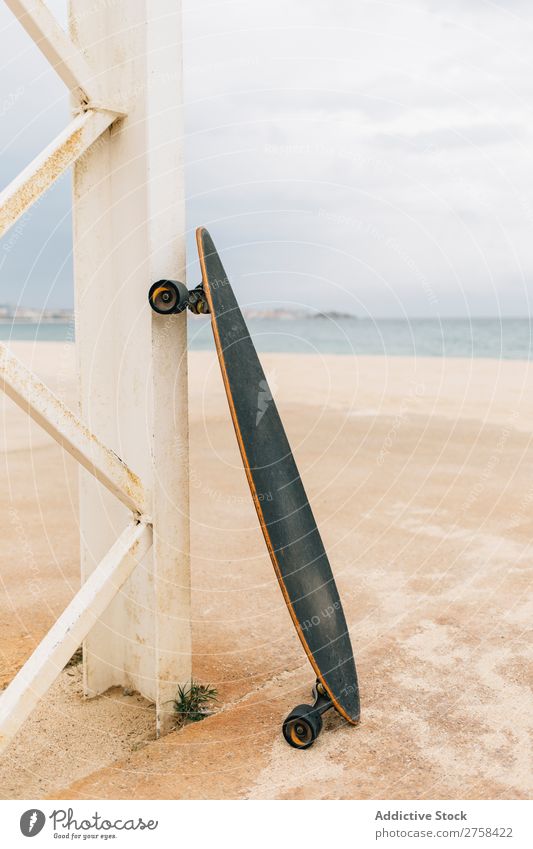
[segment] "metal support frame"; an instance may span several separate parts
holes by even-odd
[[[102,83],[88,63],[84,55],[75,45],[65,32],[42,0],[5,0],[6,4],[17,18],[26,31],[58,74],[81,108],[103,108],[123,114],[122,107],[113,108],[108,97],[101,94]]]
[[[99,438],[137,471],[151,496],[154,537],[153,549],[85,641],[85,691],[90,696],[117,684],[134,688],[156,703],[157,733],[165,732],[172,723],[172,705],[177,685],[191,678],[188,472],[187,348],[185,316],[167,317],[154,315],[147,302],[148,283],[169,275],[185,279],[184,183],[182,170],[181,11],[178,0],[128,0],[93,5],[89,15],[86,0],[70,0],[71,34],[90,62],[104,71],[110,86],[126,106],[127,114],[101,143],[87,152],[82,166],[74,168],[74,247],[76,302],[76,335],[80,380],[82,418]],[[81,557],[83,578],[87,578],[125,523],[125,510],[89,475],[82,471],[80,490]],[[115,635],[110,646],[110,627]]]
[[[70,164],[74,164],[73,200],[77,352],[81,399],[81,419],[72,412],[4,347],[0,345],[0,387],[80,463],[81,589],[0,698],[0,748],[4,748],[83,639],[85,693],[92,696],[118,684],[131,686],[156,703],[156,733],[163,733],[172,726],[171,704],[178,684],[187,682],[191,676],[186,321],[154,315],[145,297],[150,283],[169,274],[185,277],[184,189],[182,172],[181,7],[177,0],[159,0],[157,12],[150,0],[119,0],[87,7],[86,0],[70,0],[70,39],[41,0],[5,0],[72,93],[74,118],[67,128],[0,194],[0,237]]]
[[[44,695],[93,626],[99,619],[115,595],[120,589],[151,546],[152,532],[149,526],[140,522],[130,524],[124,531],[70,603],[31,656],[5,690],[0,701],[0,751],[4,748],[31,712],[39,699]]]
[[[105,111],[99,112],[90,110],[79,115],[0,193],[0,238],[4,235],[7,231],[68,167],[72,165],[117,118],[115,113]]]
[[[89,430],[72,411],[67,408],[42,382],[0,343],[0,388],[25,412],[48,432],[57,442],[130,510],[135,513],[146,516],[148,505],[143,486],[137,475],[113,452],[104,446]]]

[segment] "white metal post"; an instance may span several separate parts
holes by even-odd
[[[191,679],[189,548],[186,316],[159,317],[148,308],[147,295],[149,285],[160,277],[185,277],[184,187],[182,169],[182,75],[181,10],[179,0],[116,0],[112,3],[87,4],[86,0],[70,0],[70,33],[91,66],[105,72],[104,89],[123,105],[128,116],[114,124],[75,166],[73,211],[76,300],[76,329],[82,418],[97,437],[140,475],[151,502],[154,534],[153,547],[85,640],[85,689],[90,696],[118,684],[130,686],[156,702],[158,733],[167,730],[171,721],[171,704],[178,683]],[[127,511],[91,476],[81,471],[80,508],[82,575],[86,579],[127,523]]]

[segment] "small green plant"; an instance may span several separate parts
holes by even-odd
[[[74,653],[67,663],[64,668],[67,668],[81,664],[83,659],[83,655],[82,646],[79,646]]]
[[[208,708],[214,703],[218,701],[218,693],[216,689],[209,686],[200,684],[193,680],[188,684],[183,686],[179,685],[177,691],[176,699],[174,701],[174,709],[178,719],[178,724],[182,725],[188,722],[196,722],[202,720],[212,712]]]

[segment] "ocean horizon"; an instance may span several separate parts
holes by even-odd
[[[373,319],[326,315],[307,318],[248,318],[247,323],[257,349],[261,352],[356,355],[490,358],[531,360],[533,341],[533,320],[529,318],[415,319]],[[29,322],[17,321],[0,323],[0,340],[74,342],[74,322]],[[189,316],[188,330],[190,350],[214,350],[209,318]]]

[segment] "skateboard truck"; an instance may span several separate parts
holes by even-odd
[[[302,704],[295,707],[284,721],[282,729],[285,740],[294,748],[307,749],[315,742],[322,729],[322,714],[334,706],[318,678],[312,692],[314,700],[312,705]]]
[[[206,314],[210,312],[209,307],[202,284],[189,291],[185,284],[179,281],[169,280],[159,280],[150,287],[148,298],[151,308],[157,313],[163,315],[176,314],[188,309],[195,314]]]

